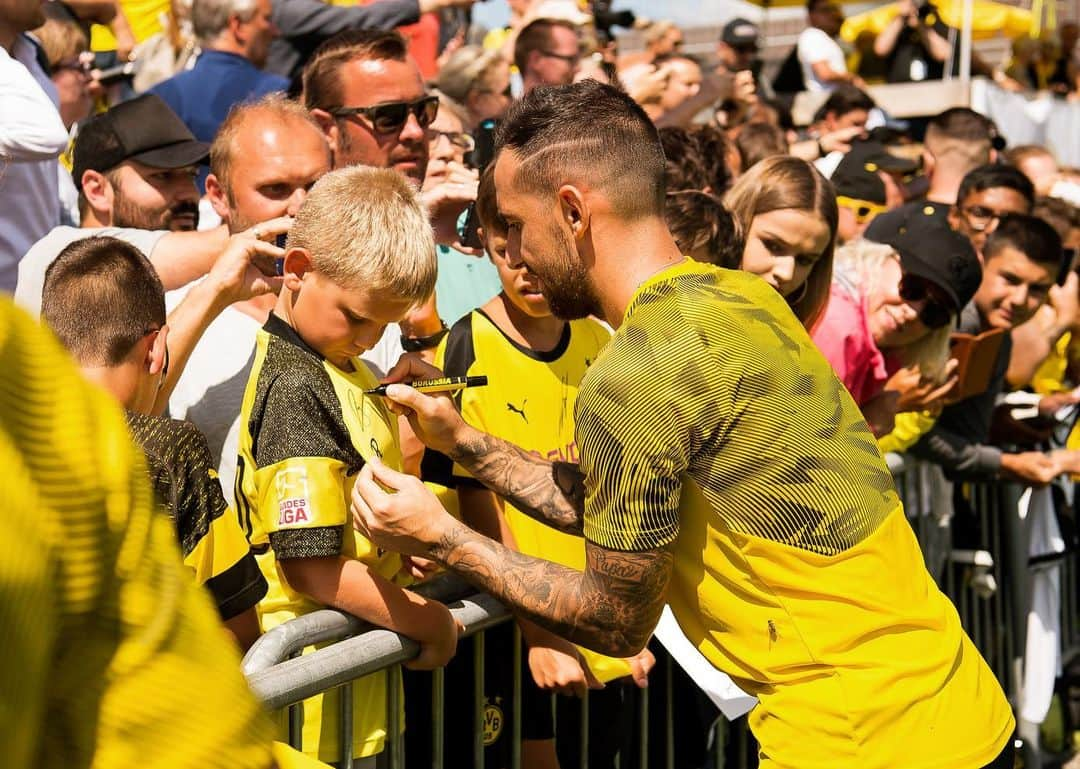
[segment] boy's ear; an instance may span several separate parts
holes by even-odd
[[[312,260],[309,250],[302,248],[294,247],[288,249],[283,259],[283,280],[285,287],[295,292],[300,288],[304,276],[312,270]]]
[[[168,325],[163,325],[160,329],[147,335],[148,337],[152,337],[148,346],[145,360],[147,372],[152,375],[156,375],[160,373],[164,373],[167,359],[167,345]]]

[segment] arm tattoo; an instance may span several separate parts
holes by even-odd
[[[592,543],[586,543],[587,565],[584,573],[514,551],[473,531],[463,524],[457,522],[430,551],[433,557],[478,587],[498,598],[516,613],[571,641],[604,654],[622,657],[634,655],[647,643],[666,601],[666,591],[672,568],[673,556],[667,549],[633,553],[608,550]]]
[[[510,443],[477,430],[476,436],[458,447],[452,458],[464,467],[478,480],[530,516],[560,531],[578,535],[582,534],[582,516],[585,494],[583,477],[576,464],[561,462],[549,462]]]

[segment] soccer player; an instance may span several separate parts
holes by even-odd
[[[460,391],[459,402],[464,420],[478,428],[507,439],[545,458],[577,462],[573,408],[581,378],[609,339],[609,332],[593,318],[567,322],[553,316],[535,276],[522,265],[511,266],[506,250],[506,225],[498,215],[491,167],[481,181],[477,209],[486,247],[503,286],[500,294],[454,323],[435,360],[448,376],[490,375],[488,386]],[[630,661],[576,648],[530,622],[522,622],[531,675],[524,680],[523,726],[527,759],[551,754],[554,744],[540,745],[558,735],[558,761],[547,765],[578,766],[579,706],[564,696],[556,699],[557,729],[551,720],[552,701],[537,688],[579,697],[585,688],[622,679],[632,674],[644,686],[654,659],[647,650]],[[460,510],[469,522],[499,531],[498,520],[504,518],[511,535],[508,543],[525,553],[546,557],[578,570],[585,566],[584,540],[536,521],[492,493],[444,455],[427,452],[423,477],[456,488]],[[590,766],[613,766],[622,733],[610,725],[629,721],[631,700],[620,684],[590,694]]]
[[[393,384],[387,393],[409,416],[417,435],[523,511],[586,538],[586,567],[580,571],[507,549],[449,516],[422,482],[374,462],[364,466],[352,496],[355,523],[380,545],[436,559],[529,618],[582,645],[618,657],[641,650],[667,602],[685,634],[711,663],[760,700],[749,720],[761,747],[761,767],[1010,767],[1013,718],[1000,685],[962,629],[958,613],[932,581],[874,438],[853,402],[779,294],[755,276],[685,260],[664,225],[664,159],[654,128],[636,103],[613,88],[586,81],[566,88],[535,90],[512,108],[501,128],[495,172],[499,213],[509,222],[509,261],[533,271],[553,313],[565,319],[599,315],[617,330],[581,382],[575,407],[579,464],[542,458],[468,425],[447,399]],[[431,367],[409,359],[390,374],[391,381],[431,374]]]
[[[243,649],[251,646],[260,632],[255,606],[267,592],[267,584],[260,572],[236,516],[228,509],[205,438],[193,424],[152,414],[155,398],[168,369],[167,332],[164,291],[152,264],[134,245],[114,237],[96,236],[75,241],[62,251],[47,270],[42,299],[42,317],[77,361],[86,377],[109,391],[125,409],[130,431],[145,453],[157,502],[175,523],[186,566],[193,570],[196,583],[205,584],[213,596],[222,619]]]
[[[457,627],[447,607],[400,588],[392,580],[401,570],[401,558],[354,534],[346,505],[355,474],[374,457],[393,467],[401,466],[396,419],[382,398],[364,394],[378,383],[358,356],[378,342],[386,325],[395,322],[433,291],[436,263],[431,228],[417,194],[404,177],[392,171],[355,167],[330,173],[314,184],[291,226],[283,264],[284,284],[275,309],[257,336],[255,358],[243,401],[236,478],[236,504],[271,590],[258,609],[266,629],[328,605],[413,638],[421,644],[421,655],[409,665],[425,669],[444,665],[456,648]],[[372,766],[386,739],[386,686],[400,686],[383,671],[355,682],[353,756]],[[323,760],[339,761],[337,691],[304,701],[304,751]]]

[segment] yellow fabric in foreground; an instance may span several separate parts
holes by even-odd
[[[207,594],[194,584],[182,563],[171,519],[157,512],[152,499],[142,452],[131,442],[121,411],[106,394],[85,383],[57,341],[5,298],[0,300],[0,496],[5,502],[6,536],[0,539],[0,676],[0,767],[154,767],[183,768],[268,767],[273,729],[242,678],[238,651],[221,624]]]

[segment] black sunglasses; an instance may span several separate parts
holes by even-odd
[[[370,107],[338,107],[328,110],[332,116],[345,118],[363,115],[370,123],[376,133],[389,134],[399,132],[406,123],[410,113],[415,117],[421,128],[426,129],[436,118],[439,108],[438,96],[426,96],[411,102],[400,101],[380,103]]]
[[[935,329],[943,327],[950,323],[952,319],[952,314],[950,305],[934,296],[936,287],[932,285],[930,281],[910,275],[903,275],[899,285],[899,295],[905,302],[917,302],[927,300],[917,316],[928,329]]]

